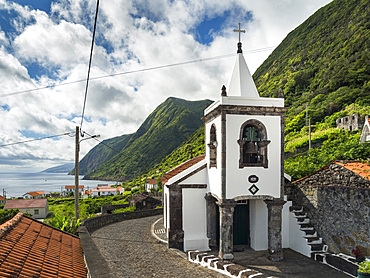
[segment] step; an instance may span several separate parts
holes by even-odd
[[[310,224],[310,219],[306,218],[301,221],[297,220],[298,224],[302,225],[303,224]]]
[[[314,227],[301,227],[300,230],[305,231],[314,231]]]
[[[308,243],[311,247],[311,251],[323,251],[323,248],[324,244],[322,243]]]
[[[303,213],[304,211],[303,212],[303,207],[299,208],[301,209],[294,209],[290,212],[297,213]]]
[[[322,238],[318,238],[318,239],[311,241],[308,242],[309,246],[310,245],[322,244],[323,242],[322,243]]]
[[[314,234],[306,235],[307,236],[303,236],[308,239],[311,238],[317,238],[318,236],[317,237],[317,233],[316,230]]]
[[[306,213],[299,215],[295,214],[294,217],[297,218],[308,218],[307,214]]]

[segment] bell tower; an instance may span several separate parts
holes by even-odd
[[[262,225],[262,221],[267,221],[272,212],[281,211],[283,200],[284,166],[283,154],[284,148],[284,102],[284,98],[266,98],[260,97],[243,55],[240,34],[246,31],[240,29],[240,24],[238,29],[233,30],[239,33],[237,56],[228,85],[222,87],[220,98],[207,108],[204,115],[205,130],[206,158],[208,165],[210,196],[214,196],[219,212],[220,231],[219,256],[224,259],[232,259],[233,241],[233,219],[234,209],[241,203],[249,205],[250,215],[256,215],[255,219],[250,218],[250,246],[254,249],[263,249],[263,235],[258,231],[258,227]],[[271,259],[276,261],[282,259],[281,246],[275,246],[277,241],[274,237],[279,234],[279,227],[272,227],[269,222],[266,236]]]

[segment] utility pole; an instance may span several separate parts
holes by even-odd
[[[141,182],[141,167],[139,167],[139,181],[140,195],[142,193]]]
[[[308,103],[306,103],[306,126],[308,126]]]
[[[311,149],[311,129],[310,118],[309,121],[309,149]]]
[[[79,126],[76,126],[75,151],[75,215],[76,221],[80,218],[79,213],[79,135],[80,133]]]

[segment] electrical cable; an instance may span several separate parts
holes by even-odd
[[[46,139],[57,137],[68,135],[70,135],[69,131],[68,133],[58,134],[60,135],[55,135],[44,137],[33,139],[28,140],[24,141],[17,142],[6,144],[0,145],[0,147],[10,146],[13,145],[26,143],[30,142],[37,141],[41,140]]]
[[[95,36],[96,30],[97,21],[99,4],[99,0],[97,0],[97,3],[95,17],[93,33],[91,48],[89,61],[88,72],[86,82],[86,86],[84,100],[82,113],[81,120],[80,129],[82,129],[83,122],[86,105],[88,89],[90,74],[92,60],[94,43]],[[82,133],[81,135],[83,136]]]
[[[88,134],[86,135],[90,136],[94,139],[105,146],[109,148],[117,153],[119,153],[121,152],[117,150],[104,143],[105,142],[101,141],[95,137],[92,137],[92,135],[91,135],[88,133],[84,131],[81,132]]]
[[[115,73],[96,77],[92,77],[88,80],[97,80],[112,77],[123,75],[130,74],[138,73],[147,71],[160,69],[189,64],[193,63],[204,62],[214,60],[231,57],[237,55],[233,53],[234,54],[229,54],[212,57],[201,59],[170,64],[135,70],[125,72]],[[6,97],[26,93],[38,91],[46,89],[51,88],[59,87],[84,82],[86,82],[86,79],[77,80],[63,83],[61,83],[42,87],[14,92],[4,94],[0,95],[0,97]],[[268,47],[266,48],[256,49],[247,51],[243,51],[244,54],[262,52],[271,50],[275,47]]]

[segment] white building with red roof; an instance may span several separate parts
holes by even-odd
[[[68,185],[70,186],[65,186],[65,188],[63,192],[64,197],[65,196],[71,193],[73,193],[74,195],[75,189],[75,185]],[[79,185],[79,194],[81,194],[84,189],[84,185]]]
[[[284,114],[285,110],[283,98],[266,98],[260,97],[242,53],[241,44],[239,41],[236,60],[228,87],[222,86],[221,97],[204,110],[206,154],[201,156],[194,158],[169,171],[164,177],[164,223],[167,233],[169,247],[185,250],[206,250],[218,246],[220,258],[233,259],[233,245],[246,245],[255,250],[268,250],[269,258],[274,261],[282,260],[282,248],[290,246],[288,240],[282,241],[289,233],[288,228],[283,223],[288,221],[289,210],[284,199],[283,187],[284,183]],[[283,220],[283,214],[288,216]]]
[[[49,213],[49,205],[47,200],[46,198],[44,199],[17,199],[7,200],[6,205],[5,203],[4,209],[17,209],[21,212],[31,214],[33,218],[39,219],[46,218]]]
[[[92,197],[107,196],[112,196],[119,195],[124,193],[124,188],[120,187],[102,186],[97,186],[96,188],[92,189],[91,190],[91,195]]]
[[[6,201],[5,197],[4,197],[0,195],[0,205],[5,205]]]
[[[43,191],[30,191],[32,192],[25,193],[23,196],[23,198],[28,199],[43,198],[45,197],[45,192]]]

